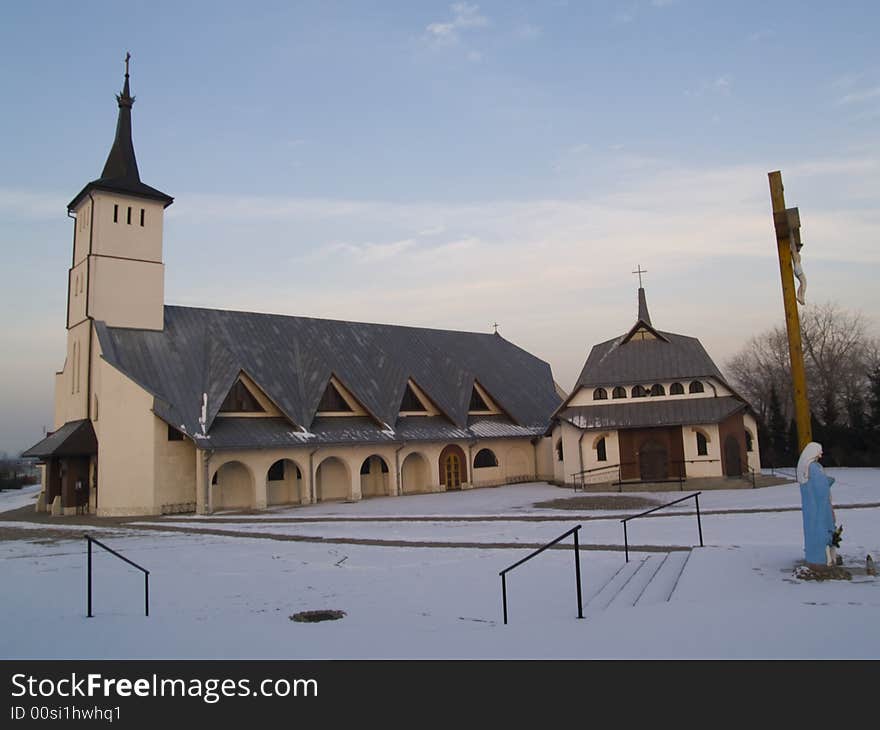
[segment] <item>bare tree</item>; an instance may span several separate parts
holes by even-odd
[[[868,376],[874,364],[880,364],[880,341],[868,339],[866,322],[862,314],[845,311],[833,302],[802,309],[801,330],[808,390],[812,410],[826,426],[850,421],[851,404],[867,393]],[[729,360],[725,366],[733,384],[747,398],[763,421],[767,419],[771,391],[774,387],[779,395],[784,416],[787,420],[793,417],[792,391],[787,333],[784,327],[778,326],[750,339],[743,349]]]

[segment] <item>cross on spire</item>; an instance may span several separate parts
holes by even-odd
[[[494,334],[498,335],[498,327],[500,326],[499,323],[496,322],[492,324],[492,325],[494,329]]]
[[[638,274],[639,278],[639,289],[643,288],[642,283],[642,275],[643,273],[647,273],[647,270],[642,270],[639,263],[639,265],[637,265],[637,269],[631,272],[631,273],[636,274]]]
[[[130,61],[131,56],[130,52],[126,52],[125,61],[125,76],[129,76],[129,59]]]

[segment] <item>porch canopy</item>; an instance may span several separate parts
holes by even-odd
[[[21,456],[45,460],[52,457],[83,456],[97,454],[97,441],[94,429],[89,418],[75,421],[68,422],[51,434],[24,452]]]

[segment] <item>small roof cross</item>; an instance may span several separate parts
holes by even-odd
[[[498,327],[500,326],[499,323],[496,322],[492,324],[492,325],[494,329],[494,334],[498,334]]]
[[[131,56],[130,52],[126,52],[125,61],[125,75],[128,76],[129,74],[129,61],[131,57]]]
[[[638,274],[639,278],[639,288],[643,288],[642,285],[642,275],[643,273],[647,273],[647,270],[642,270],[639,263],[639,265],[637,265],[637,269],[631,272],[631,273],[636,274]]]

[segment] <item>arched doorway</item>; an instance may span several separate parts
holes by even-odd
[[[666,447],[658,441],[652,439],[644,442],[639,451],[639,459],[640,479],[643,481],[658,481],[668,479],[668,457]]]
[[[385,496],[389,494],[389,469],[387,464],[381,456],[375,455],[371,455],[361,464],[360,473],[361,492],[363,497]]]
[[[334,457],[327,457],[318,467],[316,474],[316,500],[319,502],[333,500],[342,500],[349,499],[351,495],[351,480],[348,466],[341,459]]]
[[[221,465],[212,478],[212,510],[245,509],[254,508],[254,480],[249,468],[241,462],[231,461]]]
[[[440,483],[445,487],[447,491],[460,489],[462,484],[468,482],[467,462],[463,451],[458,445],[450,444],[444,448],[440,455],[439,461],[440,475]]]
[[[725,440],[724,445],[724,470],[726,476],[742,476],[743,470],[739,443],[734,435],[728,435]]]
[[[298,465],[290,459],[281,459],[272,464],[267,473],[267,505],[294,504],[302,503],[302,472]]]
[[[408,494],[430,491],[430,473],[429,464],[426,458],[420,453],[415,452],[408,455],[404,460],[401,467],[401,493]]]

